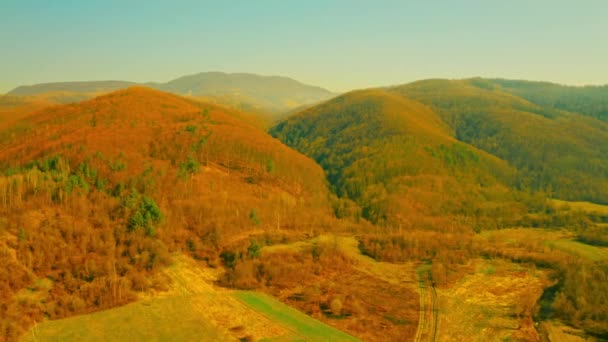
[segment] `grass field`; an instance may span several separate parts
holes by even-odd
[[[537,336],[531,321],[523,314],[518,318],[518,313],[531,308],[543,291],[544,283],[542,272],[525,269],[514,263],[498,260],[476,260],[476,272],[464,277],[452,287],[445,289],[437,289],[439,314],[436,341],[483,341],[534,340]]]
[[[46,321],[31,329],[29,333],[22,337],[22,341],[204,341],[227,341],[243,339],[274,341],[357,341],[357,339],[310,317],[267,295],[248,291],[234,291],[217,287],[213,283],[217,278],[219,271],[215,269],[202,268],[191,260],[184,257],[177,257],[177,263],[166,270],[166,274],[173,280],[171,289],[166,292],[151,294],[136,302],[121,307],[59,320]]]
[[[541,323],[541,330],[548,340],[552,342],[584,342],[589,340],[582,331],[567,326],[563,324],[558,321],[546,321]]]
[[[272,297],[261,293],[249,291],[237,291],[234,296],[253,309],[263,314],[270,319],[288,328],[292,332],[290,334],[276,338],[263,339],[269,341],[337,341],[359,341],[358,339],[343,332],[333,328],[305,314],[282,303]]]
[[[533,228],[511,228],[492,231],[482,232],[481,237],[488,239],[489,242],[498,241],[507,245],[516,247],[524,243],[536,243],[542,246],[544,245],[547,253],[556,250],[592,261],[608,260],[608,248],[595,246],[574,240],[573,234],[567,231],[553,230],[548,230]]]
[[[608,205],[602,205],[589,202],[575,201],[566,201],[562,200],[552,199],[551,202],[558,208],[563,208],[568,207],[574,210],[581,210],[587,212],[594,212],[602,214],[608,214]]]
[[[195,336],[197,340],[206,341],[226,341],[235,340],[213,325],[192,308],[191,299],[185,296],[159,298],[141,301],[121,307],[90,314],[78,316],[60,320],[44,322],[31,330],[30,334],[24,337],[23,341],[141,341],[191,341]]]
[[[577,255],[586,259],[593,261],[599,261],[608,259],[608,249],[606,248],[598,247],[576,241],[567,239],[562,239],[558,240],[554,240],[545,242],[550,246],[563,251],[570,254]]]

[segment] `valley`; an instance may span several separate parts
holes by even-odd
[[[0,332],[4,340],[50,341],[115,340],[378,341],[557,341],[570,332],[599,341],[607,335],[608,213],[606,201],[608,154],[602,143],[608,140],[608,127],[596,111],[569,112],[579,107],[549,105],[501,80],[477,79],[427,80],[402,85],[301,98],[303,107],[269,116],[216,97],[182,96],[139,85],[89,82],[24,87],[0,98]],[[172,92],[183,93],[182,83],[221,94],[226,75],[204,74],[177,79]],[[71,101],[58,98],[56,92],[70,92]],[[253,77],[249,82],[269,82],[263,77]],[[201,83],[201,76],[220,79]]]
[[[608,342],[608,88],[607,1],[354,1],[350,0],[264,1],[39,1],[1,0],[0,5],[0,239],[0,342],[146,342],[150,341],[321,342]]]

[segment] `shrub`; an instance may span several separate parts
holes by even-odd
[[[190,175],[197,173],[200,169],[200,165],[198,161],[194,158],[192,156],[188,156],[186,161],[180,164],[180,168],[178,174],[180,178],[185,178]]]
[[[261,221],[255,209],[252,209],[250,212],[249,217],[251,221],[254,225],[260,225],[261,223]]]
[[[238,252],[228,251],[223,251],[220,255],[220,257],[224,266],[230,269],[234,269],[239,258],[239,254]]]
[[[247,253],[248,257],[252,259],[257,258],[261,255],[261,247],[257,242],[256,240],[251,240],[250,244],[247,250]]]

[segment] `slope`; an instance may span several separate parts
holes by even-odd
[[[226,243],[234,243],[237,236],[253,231],[287,235],[310,229],[309,225],[326,226],[331,222],[328,194],[322,169],[311,160],[285,146],[262,131],[240,120],[240,114],[222,107],[188,100],[177,96],[136,86],[80,103],[50,107],[25,117],[7,128],[27,127],[0,138],[0,263],[2,267],[0,304],[0,335],[11,340],[27,326],[43,317],[58,318],[112,307],[133,301],[138,292],[165,288],[168,280],[157,272],[171,262],[171,251],[182,252],[215,266]]]
[[[543,191],[559,198],[573,200],[583,200],[602,203],[608,202],[608,149],[605,143],[608,139],[608,124],[591,117],[560,111],[550,107],[542,107],[503,91],[492,82],[480,79],[454,81],[444,80],[427,80],[390,88],[390,92],[425,103],[433,108],[454,131],[456,138],[497,156],[505,160],[518,169],[518,173],[515,184],[520,190]]]
[[[544,82],[537,82],[516,80],[490,79],[489,81],[499,86],[501,90],[523,98],[531,102],[542,106],[570,112],[575,112],[597,118],[603,121],[608,121],[608,85],[600,86],[568,86]]]
[[[347,201],[352,199],[360,208],[360,216],[373,222],[405,227],[426,226],[437,229],[446,224],[453,226],[454,215],[476,216],[478,222],[492,219],[495,225],[504,211],[511,213],[510,196],[506,186],[512,176],[512,169],[504,162],[486,153],[452,138],[450,129],[435,112],[423,104],[394,95],[382,90],[368,90],[352,92],[306,110],[283,121],[271,130],[272,134],[291,146],[315,159],[325,170],[333,191],[344,201],[335,205],[337,215],[358,215],[358,209]]]
[[[0,128],[4,127],[34,112],[54,104],[53,102],[47,100],[34,97],[17,96],[9,95],[0,95]]]

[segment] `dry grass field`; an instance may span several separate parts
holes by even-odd
[[[481,234],[481,237],[487,239],[487,243],[494,244],[499,243],[504,247],[506,252],[509,248],[514,250],[518,249],[541,250],[546,254],[550,254],[559,251],[571,255],[593,261],[599,261],[608,259],[608,248],[590,245],[580,242],[574,240],[574,236],[571,232],[563,230],[551,230],[528,228],[514,228],[491,231],[487,231]]]
[[[490,341],[513,340],[535,341],[539,340],[529,313],[545,287],[546,280],[543,272],[523,268],[516,264],[498,260],[474,260],[476,273],[464,277],[452,287],[445,289],[437,289],[438,297],[439,316],[436,341]]]
[[[608,206],[599,204],[581,201],[567,201],[555,199],[550,199],[551,203],[556,207],[560,209],[581,210],[585,212],[594,212],[602,214],[608,214]]]

